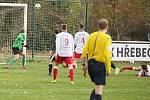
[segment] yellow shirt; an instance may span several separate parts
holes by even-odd
[[[111,72],[111,60],[112,52],[111,47],[112,41],[111,36],[105,33],[98,31],[99,32],[95,32],[90,35],[85,45],[84,45],[82,57],[85,58],[87,57],[87,52],[88,54],[88,59],[94,58],[96,61],[100,62],[105,63],[106,68],[106,72],[109,73]],[[95,43],[95,47],[94,49],[94,45]],[[97,36],[97,41],[96,39]]]

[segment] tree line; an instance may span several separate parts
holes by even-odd
[[[150,0],[91,0],[91,1],[89,9],[89,24],[88,28],[90,32],[91,32],[96,29],[97,29],[97,20],[101,18],[107,18],[109,21],[109,32],[112,36],[113,40],[130,40],[135,41],[133,40],[139,41],[143,41],[147,40],[147,34],[150,33],[150,12],[149,14],[150,8]]]
[[[63,23],[67,23],[69,27],[68,30],[73,36],[78,29],[78,25],[80,21],[85,22],[86,20],[86,16],[88,19],[87,24],[87,28],[86,30],[90,33],[97,30],[98,29],[97,24],[98,20],[101,18],[105,18],[109,20],[109,29],[108,33],[112,36],[113,40],[120,40],[143,41],[147,40],[147,34],[150,33],[150,0],[88,0],[88,9],[88,13],[86,13],[86,2],[87,0],[0,0],[0,3],[24,3],[28,4],[28,36],[27,41],[30,43],[31,49],[43,51],[41,50],[49,50],[54,44],[53,36],[54,34],[54,28],[59,27]],[[12,33],[18,34],[19,30],[22,26],[22,24],[17,19],[21,20],[21,13],[16,13],[22,11],[20,10],[15,10],[20,8],[5,8],[5,11],[1,6],[0,8],[0,13],[1,11],[0,20],[1,25],[0,28],[0,39],[4,41],[0,41],[1,44],[4,44],[5,40],[9,40]],[[41,8],[39,9],[35,9],[35,5],[36,3],[40,3],[41,4]],[[13,9],[13,12],[11,12],[11,9]],[[12,35],[15,36],[17,35]]]

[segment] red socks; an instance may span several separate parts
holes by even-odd
[[[73,81],[74,79],[74,69],[70,69],[70,80]]]
[[[58,69],[59,68],[55,67],[53,69],[53,80],[56,80],[58,71]]]
[[[128,67],[124,67],[123,66],[122,71],[125,70],[133,70],[133,67],[131,66],[126,66]]]
[[[56,80],[58,72],[58,68],[57,67],[53,67],[53,80]],[[73,67],[69,69],[70,73],[70,80],[73,81],[74,79],[74,71]]]

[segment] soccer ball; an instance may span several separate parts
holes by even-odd
[[[130,60],[130,63],[134,64],[134,60]]]
[[[41,5],[39,4],[35,4],[35,8],[38,9],[42,8],[41,7]]]

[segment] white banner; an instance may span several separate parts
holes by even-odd
[[[115,61],[132,61],[130,60],[137,61],[150,61],[150,44],[146,43],[148,44],[140,44],[136,43],[138,44],[134,44],[126,43],[128,44],[124,43],[113,43],[112,46],[112,54],[113,52],[112,56],[112,60]]]

